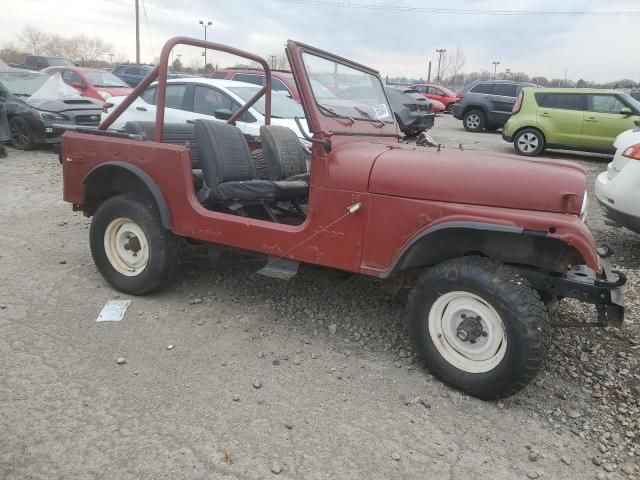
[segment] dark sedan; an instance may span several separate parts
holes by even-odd
[[[427,98],[414,90],[403,90],[390,87],[385,87],[385,91],[389,100],[392,109],[402,132],[406,135],[410,136],[417,135],[433,127],[435,115]]]
[[[35,148],[38,144],[53,143],[59,143],[62,132],[55,128],[53,124],[66,124],[96,126],[100,123],[101,103],[91,99],[75,96],[65,96],[48,99],[40,99],[37,104],[29,100],[32,95],[44,86],[51,75],[38,72],[8,68],[0,71],[0,96],[5,98],[5,106],[10,128],[11,142],[15,148],[27,150]]]

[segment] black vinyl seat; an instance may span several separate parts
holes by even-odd
[[[199,151],[197,147],[197,142],[194,130],[194,125],[186,123],[165,123],[163,130],[163,136],[162,143],[180,145],[184,145],[190,148],[192,161],[192,169],[200,169]],[[129,121],[124,126],[124,132],[137,135],[142,137],[146,140],[154,141],[155,127],[155,121]]]
[[[197,119],[194,124],[203,176],[203,185],[197,195],[202,204],[213,203],[261,203],[269,201],[301,201],[308,196],[308,183],[298,180],[285,181],[257,180],[255,168],[249,148],[243,133],[235,126],[218,121]]]
[[[307,170],[307,165],[305,152],[295,132],[287,127],[276,125],[265,125],[260,127],[260,136],[267,174],[269,179],[274,180],[300,180],[305,181],[308,185],[309,179],[309,174]]]

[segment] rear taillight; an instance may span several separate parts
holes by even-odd
[[[402,104],[411,111],[415,111],[418,110],[418,106],[416,104],[408,103]]]
[[[108,110],[114,106],[114,104],[106,102],[103,105],[103,110],[102,108],[103,113],[108,114],[109,112]]]
[[[521,109],[523,101],[523,92],[521,92],[518,96],[512,110],[512,114],[517,114]]]
[[[460,92],[456,94],[456,96],[459,100],[460,99],[464,97],[464,93],[462,92]]]
[[[621,154],[625,157],[633,159],[640,160],[640,144],[636,144],[636,145],[631,146],[624,150],[625,151]]]

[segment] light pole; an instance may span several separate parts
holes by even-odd
[[[113,67],[113,58],[114,54],[112,53],[108,53],[108,55],[110,58],[110,62]]]
[[[492,62],[494,66],[494,73],[493,78],[495,81],[496,77],[497,67],[500,63],[499,61],[496,61]]]
[[[202,20],[199,20],[199,24],[203,26],[204,28],[204,39],[206,42],[207,38],[207,28],[211,26],[213,22],[209,21],[206,22]],[[206,58],[206,48],[205,48],[203,53],[204,59],[204,66],[206,72],[206,67],[207,63]]]
[[[442,56],[446,51],[446,49],[436,49],[436,51],[439,55],[438,66],[437,77],[437,81],[440,82],[441,81],[440,76],[440,72]]]

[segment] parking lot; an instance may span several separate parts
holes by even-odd
[[[538,479],[639,478],[640,444],[640,302],[640,235],[605,226],[593,194],[594,177],[606,168],[607,156],[548,153],[542,156],[577,161],[587,170],[591,205],[589,223],[597,240],[614,248],[613,263],[627,273],[627,322],[624,329],[556,329],[545,369],[525,391],[500,402],[483,402],[449,388],[432,377],[412,352],[403,322],[407,298],[387,295],[374,280],[307,267],[289,283],[253,276],[256,262],[240,256],[224,256],[217,263],[204,259],[189,259],[173,287],[147,297],[127,297],[110,288],[94,267],[87,240],[90,221],[63,203],[60,165],[49,149],[25,152],[10,149],[8,158],[0,160],[1,201],[0,266],[0,351],[4,360],[0,380],[0,478],[103,478],[136,479],[188,478],[413,479]],[[512,154],[514,149],[496,133],[468,133],[450,115],[440,115],[432,134],[444,147]],[[552,317],[559,321],[584,321],[596,315],[589,305],[565,301],[552,307]],[[122,322],[95,322],[106,300],[132,298],[132,302]]]

